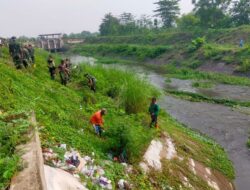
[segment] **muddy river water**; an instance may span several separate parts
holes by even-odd
[[[225,148],[228,153],[231,160],[233,161],[236,172],[236,177],[235,184],[237,190],[250,190],[250,150],[245,146],[250,132],[250,115],[243,113],[238,110],[226,106],[201,102],[192,102],[180,99],[170,96],[163,95],[159,102],[160,106],[180,122],[195,130],[197,130],[207,135],[212,138],[218,143]],[[210,89],[213,91],[212,95],[223,98],[231,98],[237,100],[246,101],[250,100],[250,87],[230,86],[226,85],[218,86],[218,85]],[[129,66],[115,64],[106,66],[104,67],[113,67],[124,70],[131,70],[143,76],[147,76],[147,78],[151,84],[162,90],[169,86],[166,86],[165,77],[161,76],[161,75],[137,66]],[[184,81],[177,79],[171,79],[172,87],[185,91],[194,92],[198,90],[192,87],[192,81]],[[93,65],[94,59],[78,56],[70,59],[75,63],[88,62]]]

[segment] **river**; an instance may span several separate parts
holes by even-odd
[[[162,95],[162,96],[159,102],[161,108],[168,112],[173,117],[190,128],[201,132],[212,138],[223,147],[224,147],[233,163],[236,171],[236,176],[235,185],[237,190],[250,190],[250,150],[245,146],[249,135],[250,127],[250,115],[241,112],[240,110],[231,108],[226,106],[201,102],[192,102],[180,99],[170,96]],[[218,85],[211,89],[213,95],[220,98],[232,98],[236,100],[249,101],[250,99],[250,89],[249,87]],[[149,71],[139,66],[111,64],[112,65],[103,65],[106,67],[113,67],[124,70],[130,70],[144,76],[146,75],[149,82],[153,85],[162,90],[164,90],[167,86],[164,77],[152,71]],[[193,89],[190,82],[177,79],[172,79],[172,85],[173,87],[192,92],[196,92],[194,88]],[[70,59],[75,63],[88,62],[93,65],[94,59],[92,58],[88,58],[80,56],[75,56]]]

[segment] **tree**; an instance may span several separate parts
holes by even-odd
[[[131,34],[135,32],[136,30],[136,25],[135,16],[133,14],[124,12],[124,13],[121,14],[119,18],[119,22],[121,26],[120,31],[121,34]]]
[[[200,21],[200,19],[192,13],[190,13],[185,15],[184,15],[180,18],[177,20],[177,24],[178,28],[185,29],[189,30],[192,29],[199,27]]]
[[[228,8],[231,2],[231,0],[193,0],[192,3],[193,3],[195,7],[194,12],[195,10],[195,15],[199,17],[201,25],[202,26],[206,28],[212,28],[221,27],[221,23],[225,23],[225,21],[224,20],[227,15]]]
[[[105,15],[103,20],[102,21],[102,22],[99,29],[101,35],[115,35],[119,34],[119,30],[120,26],[119,19],[115,17],[110,13],[109,13]]]
[[[157,14],[154,16],[159,17],[160,17],[163,23],[163,26],[167,28],[171,27],[175,24],[176,18],[177,20],[179,13],[180,15],[179,1],[181,0],[159,0],[158,2],[154,3],[154,4],[158,5],[157,9],[153,11]]]
[[[237,26],[246,24],[250,24],[250,1],[248,0],[238,0],[233,2],[233,8],[231,10],[232,19],[233,23]]]
[[[153,27],[153,22],[151,18],[151,16],[143,14],[143,16],[142,14],[138,20],[137,19],[137,24],[140,29],[152,29]]]

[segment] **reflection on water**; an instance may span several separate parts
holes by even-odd
[[[72,64],[77,64],[75,65],[82,63],[86,63],[92,65],[94,65],[95,64],[97,60],[95,58],[91,57],[87,57],[78,55],[73,55],[75,56],[69,56],[69,60],[70,59]]]

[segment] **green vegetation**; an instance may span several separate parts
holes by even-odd
[[[237,106],[250,107],[250,101],[246,102],[230,100],[226,99],[218,99],[205,96],[197,93],[187,92],[178,91],[172,90],[166,90],[166,92],[172,95],[174,95],[181,98],[191,101],[196,102],[205,102],[218,104],[222,104],[228,106]]]
[[[72,74],[72,82],[66,87],[60,85],[59,80],[51,81],[48,73],[46,60],[48,53],[37,49],[36,55],[37,67],[33,69],[25,70],[16,70],[12,65],[5,48],[4,51],[4,57],[0,59],[0,67],[1,71],[0,78],[1,81],[0,86],[0,109],[9,112],[21,112],[25,110],[29,111],[34,110],[36,114],[37,120],[40,126],[40,135],[43,147],[54,147],[60,143],[66,143],[68,147],[72,147],[84,154],[90,154],[95,151],[97,162],[104,164],[103,160],[108,159],[107,153],[112,150],[115,154],[119,154],[121,149],[125,149],[127,153],[129,163],[135,167],[132,175],[124,176],[124,169],[119,164],[111,162],[111,165],[105,167],[108,176],[112,181],[114,186],[117,180],[124,177],[134,184],[135,189],[161,189],[162,186],[168,185],[176,188],[181,181],[174,180],[174,176],[164,176],[164,180],[160,180],[162,175],[158,174],[151,176],[144,175],[138,168],[138,164],[151,140],[165,132],[171,136],[176,144],[178,153],[185,158],[191,157],[200,162],[223,173],[231,181],[234,177],[234,171],[232,165],[223,149],[211,140],[179,124],[163,112],[160,115],[160,130],[150,129],[147,127],[150,119],[147,113],[147,109],[150,97],[159,95],[147,82],[140,79],[132,73],[124,72],[113,69],[107,69],[100,66],[91,66],[83,65],[74,70]],[[89,121],[91,114],[102,107],[107,108],[108,113],[105,119],[106,132],[103,139],[98,138],[94,133]],[[97,93],[93,93],[87,88],[83,73],[89,73],[93,75],[97,78]],[[7,177],[5,185],[16,170],[17,162],[13,161],[11,166],[15,166],[3,176]],[[174,170],[178,172],[183,170],[178,167],[179,163],[172,162],[168,167],[168,171]],[[181,164],[185,169],[185,173],[190,179],[193,175],[188,169],[188,164],[185,159]],[[204,182],[199,178],[199,182],[195,181],[190,182],[195,188]],[[186,146],[191,147],[188,152],[182,148]],[[157,183],[151,183],[150,179]],[[20,127],[24,125],[21,122]]]
[[[247,145],[249,149],[250,147],[250,138],[247,142]]]
[[[206,82],[202,81],[200,82],[198,81],[192,83],[192,87],[199,88],[212,88],[214,84],[213,83],[209,81],[204,81]]]
[[[154,3],[156,6],[154,10],[155,14],[154,16],[146,15],[142,15],[139,19],[131,13],[123,13],[119,16],[115,16],[111,13],[107,13],[104,17],[100,26],[99,31],[101,36],[108,36],[131,35],[143,33],[146,34],[150,33],[154,33],[171,29],[176,28],[184,30],[195,31],[202,31],[210,29],[215,29],[228,28],[250,24],[249,13],[249,2],[246,0],[235,1],[227,0],[219,1],[195,0],[191,2],[194,6],[194,10],[186,15],[182,15],[179,19],[178,17],[180,13],[179,0],[159,0]]]
[[[250,148],[250,138],[247,142],[247,147]]]
[[[73,53],[92,55],[107,56],[105,55],[112,56],[119,56],[125,58],[133,58],[139,60],[144,60],[148,58],[155,58],[166,52],[166,51],[170,49],[168,46],[149,46],[129,45],[115,45],[103,44],[100,44],[96,45],[84,45],[78,46],[74,48]]]
[[[205,38],[204,37],[202,38],[198,37],[200,38],[196,38],[195,40],[192,40],[192,42],[190,46],[188,47],[188,51],[191,52],[193,52],[197,50],[205,44]]]
[[[208,81],[221,83],[235,85],[239,85],[250,86],[250,79],[248,78],[232,76],[224,74],[217,73],[207,72],[196,71],[188,68],[178,68],[174,66],[170,65],[166,65],[165,68],[164,68],[167,74],[166,74],[168,78],[190,79],[203,80],[208,80]]]
[[[163,23],[163,27],[165,28],[169,28],[173,27],[177,18],[180,13],[179,0],[160,0],[154,3],[154,4],[158,5],[157,6],[156,10],[153,11],[157,14],[154,16],[160,17],[160,18]]]
[[[250,61],[248,60],[243,61],[242,64],[236,69],[240,72],[249,72],[250,70]]]
[[[21,169],[20,155],[17,153],[16,148],[19,145],[25,143],[28,137],[26,135],[30,127],[30,123],[28,119],[28,114],[20,110],[19,112],[8,112],[4,113],[0,112],[0,189],[5,189],[9,184],[10,180],[15,173],[19,170]]]

